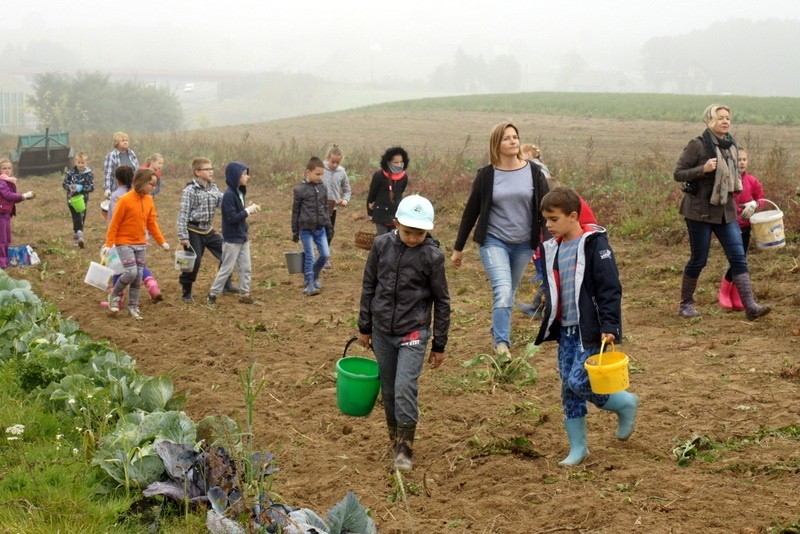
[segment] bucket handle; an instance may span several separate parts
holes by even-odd
[[[777,211],[782,213],[781,209],[773,202],[771,200],[764,198],[763,198],[759,200],[762,200],[768,202],[774,206]]]
[[[342,354],[342,358],[346,358],[350,346],[359,339],[358,336],[353,336],[353,337],[349,339],[346,343]]]
[[[604,353],[604,350],[606,346],[606,342],[604,338],[601,342],[601,344],[600,351],[598,359],[598,367],[602,367],[602,357]],[[615,352],[615,346],[613,340],[609,343],[611,344],[612,352]]]
[[[183,247],[184,252],[186,252],[190,251],[196,255],[196,253],[191,245],[191,244],[188,245]]]

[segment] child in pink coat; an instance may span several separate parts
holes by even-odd
[[[742,191],[734,194],[734,198],[737,211],[737,218],[741,229],[744,252],[746,256],[750,240],[751,230],[750,218],[758,207],[764,205],[764,195],[761,183],[756,177],[747,173],[748,157],[746,150],[740,147],[738,151],[738,169],[742,176]],[[718,295],[718,302],[722,308],[740,311],[745,309],[737,290],[733,282],[730,267],[722,278]]]
[[[5,269],[9,266],[8,259],[8,251],[11,241],[11,219],[16,213],[16,204],[24,200],[33,199],[35,196],[33,192],[29,191],[23,194],[16,193],[17,178],[12,176],[13,172],[13,167],[9,159],[0,159],[0,268]]]

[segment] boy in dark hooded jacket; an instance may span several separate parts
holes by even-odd
[[[207,305],[212,308],[217,307],[217,296],[223,292],[226,282],[232,273],[234,266],[238,269],[240,295],[239,302],[245,304],[260,304],[250,296],[251,264],[247,219],[254,213],[260,211],[261,207],[253,202],[245,208],[246,186],[249,180],[249,168],[241,162],[231,162],[226,167],[225,171],[227,188],[223,195],[221,205],[223,242],[221,264],[207,297]]]
[[[633,432],[638,405],[638,396],[625,391],[607,395],[592,393],[584,363],[590,355],[600,353],[601,344],[621,340],[621,304],[622,290],[616,263],[604,229],[600,226],[580,223],[581,199],[574,190],[558,186],[546,194],[541,200],[541,210],[552,238],[540,245],[539,250],[546,270],[543,285],[545,297],[545,310],[542,325],[535,341],[536,345],[553,340],[558,342],[558,365],[561,382],[561,394],[570,449],[569,455],[558,465],[573,466],[580,464],[589,454],[586,439],[586,425],[587,401],[618,415],[617,439],[627,440]]]

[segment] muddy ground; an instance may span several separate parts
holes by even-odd
[[[587,417],[591,455],[579,468],[564,469],[557,465],[569,449],[562,423],[554,344],[548,344],[531,360],[539,375],[535,385],[520,388],[481,383],[463,363],[491,349],[489,333],[491,293],[473,242],[468,245],[462,269],[447,268],[454,312],[446,365],[421,377],[421,417],[415,449],[415,470],[403,478],[408,500],[396,500],[398,487],[389,470],[388,441],[380,409],[363,418],[348,417],[336,410],[334,368],[346,341],[355,334],[361,274],[367,253],[353,245],[353,234],[365,224],[362,217],[363,190],[340,215],[333,247],[333,268],[325,273],[322,295],[304,298],[300,275],[288,275],[282,253],[294,249],[289,230],[291,190],[271,191],[255,177],[249,195],[266,209],[252,218],[253,293],[264,305],[256,307],[239,304],[234,296],[221,296],[218,310],[182,303],[172,254],[151,248],[148,262],[162,285],[165,301],[141,305],[145,321],[109,317],[98,304],[104,294],[81,282],[91,260],[97,257],[105,227],[94,197],[87,223],[87,249],[79,250],[71,245],[70,225],[59,177],[24,179],[40,196],[21,205],[14,221],[14,243],[34,243],[43,262],[40,266],[10,269],[10,275],[30,280],[37,292],[99,339],[107,339],[133,355],[145,374],[172,376],[178,388],[191,393],[185,410],[196,422],[208,414],[226,414],[242,422],[245,408],[238,376],[252,361],[267,384],[256,404],[255,434],[260,447],[277,453],[280,472],[272,488],[289,504],[325,512],[351,490],[372,510],[381,533],[486,532],[755,532],[800,521],[800,442],[798,438],[800,375],[797,346],[800,334],[798,246],[750,255],[757,297],[775,308],[769,316],[754,322],[716,307],[716,291],[724,267],[722,251],[715,244],[696,297],[702,318],[687,321],[676,316],[680,277],[689,247],[667,247],[612,238],[623,280],[625,344],[617,346],[631,358],[631,389],[641,397],[641,408],[635,435],[625,443],[614,439],[615,417],[594,408]],[[163,231],[176,245],[174,223],[183,177],[169,176],[165,192],[156,199]],[[725,447],[680,467],[672,449],[702,435]],[[534,339],[539,325],[515,311],[513,337],[515,357]],[[458,216],[445,210],[437,220],[436,232],[449,254]],[[195,291],[197,298],[207,293],[216,266],[206,258]],[[529,441],[529,454],[511,453],[509,444],[522,437]],[[518,300],[530,300],[534,287],[525,282]]]

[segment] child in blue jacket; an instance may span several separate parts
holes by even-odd
[[[85,238],[83,230],[87,211],[86,207],[89,203],[89,193],[94,192],[94,182],[93,171],[88,165],[88,155],[84,152],[78,152],[75,157],[75,164],[73,168],[66,171],[64,180],[62,186],[66,191],[67,205],[71,215],[73,230],[73,245],[82,248],[85,246]],[[83,195],[84,206],[82,211],[77,210],[70,200],[79,195]]]
[[[243,304],[261,304],[250,296],[251,264],[250,249],[248,237],[249,226],[246,220],[254,213],[260,211],[261,207],[253,202],[245,208],[246,187],[250,178],[249,169],[245,164],[238,162],[232,162],[227,165],[225,171],[227,188],[223,195],[221,204],[222,220],[222,234],[223,238],[221,264],[207,297],[207,305],[212,308],[216,308],[218,295],[223,293],[225,286],[231,275],[235,266],[238,270],[239,288],[239,302]]]
[[[580,225],[581,199],[573,189],[558,187],[545,194],[541,202],[541,210],[552,238],[540,245],[540,253],[545,266],[543,285],[545,297],[545,313],[535,344],[550,341],[558,341],[558,366],[561,379],[561,393],[566,429],[570,444],[570,454],[558,464],[566,467],[578,465],[589,455],[586,439],[587,400],[602,409],[614,412],[618,415],[617,439],[627,440],[633,432],[638,405],[638,396],[625,391],[607,395],[592,393],[584,362],[593,354],[599,354],[602,342],[609,343],[621,340],[621,304],[622,290],[616,263],[604,229],[596,225]]]

